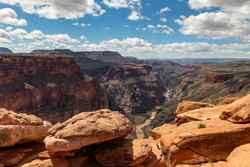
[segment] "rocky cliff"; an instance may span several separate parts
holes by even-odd
[[[33,56],[9,55],[2,55],[0,58],[0,107],[5,108],[19,112],[25,112],[32,113],[52,122],[60,121],[72,116],[77,113],[105,107],[106,101],[105,97],[97,81],[85,79],[80,70],[80,67],[74,62],[72,58],[58,55],[59,56],[41,56],[37,55]]]
[[[80,67],[81,72],[97,80],[100,82],[104,91],[107,96],[108,102],[108,107],[114,110],[118,110],[124,113],[130,114],[131,113],[144,113],[148,112],[156,106],[164,103],[166,90],[163,82],[159,79],[159,75],[154,71],[151,65],[145,65],[144,61],[140,61],[136,59],[124,57],[117,52],[106,51],[80,52],[74,52],[70,50],[37,50],[32,52],[32,55],[41,55],[54,56],[62,54],[72,57],[74,60]]]

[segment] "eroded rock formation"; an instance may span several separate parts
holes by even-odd
[[[46,128],[44,133],[40,133],[39,138],[30,137],[29,140],[26,140],[28,134],[24,131],[21,131],[23,138],[22,142],[18,142],[2,145],[3,142],[8,143],[9,141],[0,140],[0,164],[5,167],[82,167],[119,167],[165,167],[164,157],[161,150],[158,142],[151,139],[128,139],[128,136],[133,129],[131,122],[124,116],[118,112],[103,109],[97,111],[80,113],[63,123],[59,123],[55,125],[49,130]],[[3,109],[4,116],[1,115],[0,128],[0,138],[1,140],[5,131],[3,127],[7,126],[11,127],[14,123],[21,124],[25,127],[32,126],[39,126],[43,121],[36,116],[23,114],[17,114]],[[17,128],[15,132],[19,131]]]

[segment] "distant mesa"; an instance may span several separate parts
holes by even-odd
[[[10,49],[2,47],[0,47],[0,54],[13,53]]]
[[[66,54],[71,54],[74,52],[69,49],[55,49],[53,50],[33,50],[32,53],[35,54],[53,54],[51,53],[56,54],[54,53],[61,54],[59,53],[63,54],[61,53]]]
[[[99,61],[103,62],[114,63],[120,63],[118,64],[127,63],[134,63],[140,61],[134,57],[126,57],[122,56],[119,52],[113,51],[85,51],[75,52],[69,49],[55,49],[53,50],[36,50],[32,51],[32,54],[63,54],[76,57],[85,57],[90,59]]]

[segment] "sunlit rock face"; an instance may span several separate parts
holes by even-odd
[[[32,113],[52,122],[62,121],[72,116],[77,113],[84,111],[89,111],[105,107],[106,103],[105,97],[97,81],[93,80],[87,80],[82,74],[79,67],[72,58],[62,55],[42,55],[44,56],[36,55],[29,56],[15,55],[2,55],[0,58],[0,107],[9,109],[18,112]]]

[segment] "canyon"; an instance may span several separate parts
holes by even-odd
[[[237,61],[215,64],[179,64],[171,61],[161,60],[141,60],[129,57],[122,57],[119,53],[107,51],[99,52],[75,52],[68,50],[38,50],[31,53],[1,53],[0,59],[0,167],[31,167],[35,166],[48,167],[103,167],[194,167],[198,166],[211,167],[248,167],[249,147],[250,140],[249,131],[250,118],[249,114],[250,66],[248,61]]]

